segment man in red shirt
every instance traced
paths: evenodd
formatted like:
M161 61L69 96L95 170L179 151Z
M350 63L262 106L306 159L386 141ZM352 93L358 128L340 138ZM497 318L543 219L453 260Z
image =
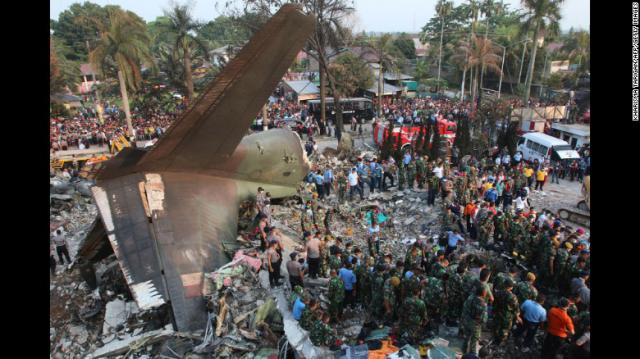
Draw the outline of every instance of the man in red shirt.
M544 340L541 355L542 359L555 359L557 353L569 334L573 335L575 333L573 323L567 312L569 305L569 300L564 297L560 299L558 306L550 309L547 315L547 335Z

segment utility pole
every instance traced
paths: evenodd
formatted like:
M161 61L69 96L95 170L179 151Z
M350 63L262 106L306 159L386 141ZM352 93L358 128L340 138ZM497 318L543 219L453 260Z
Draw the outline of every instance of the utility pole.
M96 86L96 99L95 106L98 117L100 123L103 124L104 122L102 115L102 107L101 103L100 94L98 89ZM96 84L95 71L92 65L89 61L89 65L91 69L92 75L92 81L94 85ZM90 53L90 49L89 40L86 40L86 44L88 52L89 55Z

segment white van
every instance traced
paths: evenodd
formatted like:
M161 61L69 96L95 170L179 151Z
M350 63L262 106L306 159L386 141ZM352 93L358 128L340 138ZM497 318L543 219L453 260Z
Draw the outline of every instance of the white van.
M552 160L562 160L579 159L580 157L577 151L573 150L567 142L552 136L547 135L539 132L529 132L520 137L518 142L517 151L521 152L524 160L531 161L536 159L541 162Z

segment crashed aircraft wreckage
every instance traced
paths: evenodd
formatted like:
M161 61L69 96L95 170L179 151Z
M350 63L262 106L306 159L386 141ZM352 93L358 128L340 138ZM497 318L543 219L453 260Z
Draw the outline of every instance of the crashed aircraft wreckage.
M167 304L171 305L177 330L190 331L205 328L207 316L203 296L209 293L203 273L214 271L228 261L222 243L236 240L239 203L252 197L257 187L263 186L276 198L295 194L297 186L309 169L310 165L297 134L287 130L272 130L243 137L258 112L314 29L315 19L292 5L285 5L272 17L206 89L193 105L171 126L163 137L149 150L127 148L106 164L92 190L106 233L133 296L141 310Z

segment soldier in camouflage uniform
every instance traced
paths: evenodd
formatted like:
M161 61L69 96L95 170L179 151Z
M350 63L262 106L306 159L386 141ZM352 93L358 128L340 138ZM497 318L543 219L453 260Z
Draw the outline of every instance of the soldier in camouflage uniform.
M304 329L308 331L312 328L313 324L317 319L317 313L319 309L319 302L314 299L311 299L308 304L303 311L300 322L300 326Z
M462 327L465 337L465 341L463 347L463 352L467 353L470 352L478 355L477 346L481 333L482 325L486 323L488 318L488 313L487 304L484 299L486 295L486 289L481 287L476 289L475 293L468 297L463 306L462 317Z
M346 198L347 184L347 179L344 173L340 172L337 177L338 195L339 203L344 203Z
M403 302L400 308L400 329L402 333L402 336L406 337L409 343L417 344L423 327L427 321L427 310L424 301L419 298L420 291L421 291L419 286L414 288L407 298Z
M523 303L528 299L535 301L538 296L538 291L533 284L536 280L536 276L532 273L528 273L525 281L520 281L514 289L514 293L517 296L519 303Z
M345 289L343 281L337 275L336 270L332 269L330 272L330 279L328 287L328 298L330 302L329 307L329 312L332 322L336 322L341 320L345 295Z
M569 288L570 275L569 264L570 253L569 252L572 248L572 244L567 241L558 249L555 257L554 270L554 275L555 279L553 282L562 293L568 292Z
M402 277L400 286L401 290L401 294L400 298L401 302L408 298L412 292L414 288L419 288L421 279L417 273L418 269L416 266L412 268L410 266L407 271L403 277Z
M389 323L393 322L396 318L396 310L397 304L396 289L399 287L400 281L399 277L393 276L384 281L383 297L384 303L384 308L385 312L384 317L385 322Z
M421 266L422 255L422 251L417 244L414 244L409 251L406 252L404 263L404 268L407 270L417 266ZM403 272L402 275L404 274Z
M445 213L443 213L441 223L442 227L444 231L450 231L454 229L456 218L455 214L453 214L450 207L447 207Z
M515 265L510 268L508 273L504 272L501 272L497 274L494 278L493 282L493 286L496 291L498 290L502 290L506 289L505 285L509 280L514 281L517 275L518 271L517 267Z
M493 239L494 232L495 226L494 228L493 212L488 212L486 218L480 223L479 230L479 241L480 245L484 247L488 245Z
M341 252L337 251L334 255L330 255L329 260L329 269L331 270L335 270L336 272L342 267L343 261L343 257Z
M407 181L406 178L406 170L403 161L399 161L397 166L398 168L398 188L401 192L404 188L404 186Z
M501 242L506 241L508 233L507 230L508 228L506 215L502 211L498 211L495 220L495 226L494 239L497 243L499 241Z
M320 266L320 271L319 275L324 278L326 278L329 272L329 249L324 236L320 237L318 231L318 237L323 245L320 246L320 257L321 261Z
M424 290L423 291L423 299L427 307L427 311L434 322L440 322L441 317L443 313L445 295L444 288L444 284L442 280L438 278L434 277L427 277Z
M413 159L407 164L406 169L406 175L407 185L409 189L413 189L416 176L416 165L414 160Z
M425 167L425 163L422 157L418 156L416 159L416 165L415 163L418 187L420 189L424 188L425 174L426 169Z
M371 263L372 257L366 256L362 257L361 264L357 266L354 272L356 276L357 280L356 284L357 288L356 296L358 301L364 308L368 308L371 299L370 295L371 289L371 284L370 273L369 268L371 267Z
M464 266L458 265L454 273L449 274L448 280L445 283L445 289L447 301L447 318L452 321L457 321L460 319L465 296L464 297L463 279L466 269Z
M553 272L554 262L556 254L556 250L553 243L551 239L546 238L542 238L540 242L539 260L538 267L538 272L540 275L540 281L544 284L551 284L554 280Z
M384 265L380 264L376 264L376 271L372 273L371 280L371 293L370 291L371 300L370 307L369 305L370 312L374 317L378 318L382 316L384 309L384 285L385 281L384 276Z
M429 178L429 186L428 199L427 204L431 206L435 205L435 200L440 188L440 181L437 176L433 175Z
M515 284L510 278L507 278L504 284L504 288L497 291L494 304L493 302L494 314L493 322L494 326L494 344L502 344L508 337L515 320L520 321L518 316L519 312L519 303L516 295L511 292Z
M515 216L515 217L509 226L509 234L507 243L507 250L511 251L515 249L520 249L522 245L521 243L524 232L524 230L521 224L521 216Z
M317 346L328 346L330 347L335 345L337 339L335 329L331 328L328 324L330 320L330 316L326 313L322 313L322 320L316 320L313 325L310 332L309 337L312 343Z

